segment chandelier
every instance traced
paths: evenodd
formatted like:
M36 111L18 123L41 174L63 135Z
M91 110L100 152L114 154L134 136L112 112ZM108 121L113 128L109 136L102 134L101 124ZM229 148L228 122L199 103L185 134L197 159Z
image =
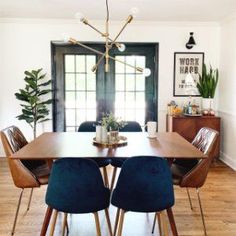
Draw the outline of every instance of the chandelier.
M118 39L121 34L129 23L133 20L135 16L138 12L138 8L132 8L131 10L131 14L127 17L126 21L114 39L111 38L109 32L109 11L108 0L106 0L106 15L105 28L105 32L103 32L98 29L91 24L90 23L81 13L76 13L75 17L80 20L80 21L94 30L102 36L105 40L105 52L102 52L86 45L80 42L73 38L69 38L67 41L71 43L71 44L78 45L91 51L99 55L100 56L98 60L96 65L95 65L90 69L94 72L96 72L99 65L104 58L105 62L105 72L109 72L109 60L113 60L123 64L129 67L135 68L136 72L142 73L145 76L149 76L151 73L151 69L147 68L136 67L119 59L116 58L109 55L109 51L114 47L118 48L118 50L122 52L125 51L125 45L121 43L117 42Z

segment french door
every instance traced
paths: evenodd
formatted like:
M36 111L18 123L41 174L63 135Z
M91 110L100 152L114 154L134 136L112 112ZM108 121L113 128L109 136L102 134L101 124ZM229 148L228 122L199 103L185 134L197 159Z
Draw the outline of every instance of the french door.
M100 120L103 113L112 112L117 116L128 121L134 120L143 125L149 120L157 120L157 70L158 44L126 44L127 48L125 52L122 53L117 50L110 51L111 56L135 66L144 68L146 67L150 68L152 72L150 76L145 77L134 69L119 62L110 60L110 69L108 73L104 73L104 62L100 63L96 73L92 72L91 68L95 65L99 58L97 55L79 46L71 45L65 45L56 43L52 43L52 57L53 95L54 99L53 108L53 131L77 131L80 124L84 121ZM101 51L104 51L104 46L97 44L88 45Z

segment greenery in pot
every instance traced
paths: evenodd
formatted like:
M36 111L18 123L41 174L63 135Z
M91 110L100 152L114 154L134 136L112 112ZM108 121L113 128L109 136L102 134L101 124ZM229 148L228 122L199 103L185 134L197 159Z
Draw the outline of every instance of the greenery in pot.
M25 79L26 84L24 89L20 89L18 93L15 93L16 98L25 103L21 104L22 109L22 113L16 117L20 120L24 120L32 127L33 131L34 138L36 138L37 128L37 124L50 120L46 117L49 115L49 110L47 107L47 105L52 103L52 99L48 99L44 100L43 97L51 92L51 89L47 89L46 87L51 84L51 80L44 81L46 74L42 74L42 68L37 70L27 71L24 72L25 76L24 81Z
M119 118L114 116L114 114L110 112L111 113L107 113L103 114L102 120L100 121L101 125L106 127L108 131L117 131L125 126L127 123Z
M197 83L197 87L201 96L204 98L214 98L216 88L218 83L219 75L218 69L212 69L211 65L210 68L209 72L208 72L205 64L204 63L203 68L202 75L199 75L199 82Z

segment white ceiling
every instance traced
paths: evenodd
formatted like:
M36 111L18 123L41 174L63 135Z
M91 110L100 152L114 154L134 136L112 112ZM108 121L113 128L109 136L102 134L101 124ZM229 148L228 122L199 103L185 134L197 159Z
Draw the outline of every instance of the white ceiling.
M128 16L130 7L136 6L140 11L137 17L137 20L156 21L220 21L236 12L236 0L109 0L110 16L111 20L122 20ZM63 19L73 19L76 12L82 12L87 18L95 20L103 20L105 13L105 0L0 0L0 18L44 18L48 19L52 18Z

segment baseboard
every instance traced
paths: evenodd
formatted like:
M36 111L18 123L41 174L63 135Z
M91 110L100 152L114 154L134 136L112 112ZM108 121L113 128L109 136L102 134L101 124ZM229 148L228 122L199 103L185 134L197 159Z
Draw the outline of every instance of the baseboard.
M223 161L223 162L234 170L236 171L236 159L234 159L221 151L220 160Z

